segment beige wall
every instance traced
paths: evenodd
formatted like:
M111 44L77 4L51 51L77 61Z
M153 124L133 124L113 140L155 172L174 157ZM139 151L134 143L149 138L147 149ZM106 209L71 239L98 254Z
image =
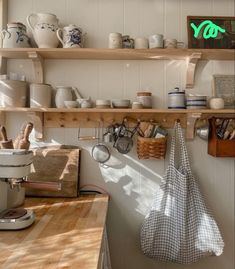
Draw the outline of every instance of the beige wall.
M91 159L89 152L93 143L77 143L77 129L45 129L46 141L51 142L81 145L83 149L81 171L81 184L95 184L103 188L111 195L111 199L108 218L108 231L113 269L171 269L184 268L205 269L209 268L218 269L234 269L234 160L223 158L213 158L207 154L207 143L197 138L192 142L188 143L189 152L194 173L199 180L200 186L208 204L212 209L220 227L225 241L225 248L223 256L207 258L190 266L186 266L171 264L165 264L145 258L140 250L139 237L139 229L166 167L168 158L164 161L139 161L134 148L130 154L123 156L112 149L112 157L108 168L101 167ZM107 37L110 32L120 32L135 37L141 35L146 36L156 33L163 33L165 37L176 38L181 41L187 42L186 21L186 15L234 15L234 0L228 0L130 0L39 0L9 0L9 21L21 21L26 23L25 19L27 15L33 12L50 12L56 14L63 25L74 23L82 27L88 33L87 47L107 47ZM128 98L135 100L136 92L147 87L154 93L154 106L158 108L167 106L167 93L175 86L185 87L185 61L92 61L46 60L45 65L46 82L54 85L76 85L84 96L91 96L93 100L100 98ZM200 63L197 70L195 86L192 93L211 95L211 82L213 74L234 74L234 62L211 61ZM30 61L10 60L8 64L8 71L21 73L26 75L29 81L33 81L32 67ZM7 120L7 126L10 135L14 135L24 119L22 114L8 113ZM90 133L94 130L85 130Z

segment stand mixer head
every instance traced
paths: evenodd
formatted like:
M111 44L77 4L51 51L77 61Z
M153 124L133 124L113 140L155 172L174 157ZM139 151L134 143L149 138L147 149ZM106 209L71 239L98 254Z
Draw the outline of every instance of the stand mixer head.
M33 223L35 218L34 214L32 210L28 210L21 208L14 208L23 204L25 196L25 191L21 184L27 177L30 172L30 167L32 163L33 159L33 152L26 150L2 149L0 151L0 230L12 230L21 229L25 228L29 226Z

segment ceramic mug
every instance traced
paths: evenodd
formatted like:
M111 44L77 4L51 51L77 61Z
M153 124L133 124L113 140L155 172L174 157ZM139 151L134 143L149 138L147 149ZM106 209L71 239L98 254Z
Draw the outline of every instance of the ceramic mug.
M175 39L165 39L164 42L164 48L177 48L181 47L179 48L184 48L185 46L184 42L179 42Z
M163 48L163 35L159 34L157 34L149 36L149 48Z
M134 45L135 49L148 49L149 45L149 42L147 38L143 37L139 37L135 38L135 40Z
M30 107L42 107L47 108L51 107L51 103L52 89L51 85L47 84L36 83L32 83L31 85L30 83Z
M134 48L134 39L130 38L129 35L124 35L126 36L122 36L122 48L130 48L130 49Z
M109 36L109 48L112 49L122 48L122 34L118 33L110 33Z
M82 48L83 46L84 40L84 36L86 36L82 34L82 29L76 26L76 25L71 24L61 29L60 27L57 31L57 36L63 46L63 48L72 48L77 47Z

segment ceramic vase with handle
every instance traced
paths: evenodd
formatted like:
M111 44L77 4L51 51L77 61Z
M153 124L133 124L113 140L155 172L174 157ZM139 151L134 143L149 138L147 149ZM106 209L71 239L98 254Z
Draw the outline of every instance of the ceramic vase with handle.
M35 14L30 14L26 19L30 29L31 29L32 33L36 43L39 48L57 48L57 47L59 43L56 32L58 28L58 19L55 14L42 13L39 13Z
M3 48L25 48L30 47L29 37L27 36L26 31L26 26L23 24L19 22L13 22L7 24L7 29L3 29L1 32L1 38L3 41Z

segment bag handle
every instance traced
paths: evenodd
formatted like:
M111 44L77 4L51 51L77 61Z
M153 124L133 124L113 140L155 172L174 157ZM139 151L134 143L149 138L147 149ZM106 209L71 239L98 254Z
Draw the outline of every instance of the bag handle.
M188 154L186 146L184 137L181 126L179 122L176 122L174 128L174 132L172 138L171 144L170 159L170 165L176 167L176 145L178 141L179 145L180 146L178 151L180 156L179 166L179 170L182 171L182 170L191 173L191 169L189 161Z

